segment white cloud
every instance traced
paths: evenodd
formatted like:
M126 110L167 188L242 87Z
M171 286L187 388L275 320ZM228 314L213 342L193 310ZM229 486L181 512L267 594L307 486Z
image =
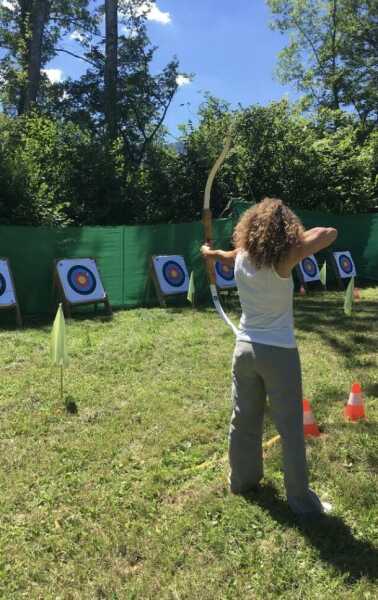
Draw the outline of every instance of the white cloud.
M16 9L16 1L14 0L0 0L0 6L8 9L12 11L15 11Z
M171 23L172 19L170 13L161 10L154 1L150 0L145 0L135 11L136 16L144 15L148 21L152 21L157 22L164 25Z
M146 2L145 4L148 11L146 16L149 21L154 21L166 25L170 23L172 19L170 13L168 12L161 11L155 2Z
M181 74L179 74L176 78L176 82L179 87L190 84L191 82L191 78Z
M81 42L81 43L85 41L86 40L86 36L82 33L78 31L74 31L69 36L71 40Z
M63 77L63 71L60 69L50 68L52 69L43 69L42 72L47 76L51 83L58 83L62 81Z

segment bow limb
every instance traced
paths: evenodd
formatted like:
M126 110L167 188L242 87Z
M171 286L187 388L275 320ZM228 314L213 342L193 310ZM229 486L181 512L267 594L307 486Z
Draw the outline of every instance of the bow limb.
M204 196L203 217L202 219L203 223L206 243L212 246L213 237L212 234L212 213L210 207L210 200L212 187L216 174L222 165L228 154L231 146L231 141L232 135L230 130L225 142L222 152L214 164L209 174L206 184ZM237 329L224 312L218 294L216 285L215 262L213 258L206 258L206 265L210 287L211 294L214 306L220 316L232 330L236 336L237 333Z
M203 215L203 224L205 232L205 239L208 244L212 245L212 215L210 205L211 192L214 180L217 173L227 156L231 147L231 130L227 137L221 153L214 164L209 174L206 184L204 196Z
M231 132L229 132L225 141L224 146L220 155L217 159L212 168L209 174L206 184L204 198L204 210L210 210L210 201L212 185L216 175L218 171L222 165L228 154L230 150L232 141Z
M210 284L210 289L214 306L218 313L222 319L232 330L235 336L238 334L238 330L236 326L232 322L229 318L224 311L219 298L216 286L215 284Z

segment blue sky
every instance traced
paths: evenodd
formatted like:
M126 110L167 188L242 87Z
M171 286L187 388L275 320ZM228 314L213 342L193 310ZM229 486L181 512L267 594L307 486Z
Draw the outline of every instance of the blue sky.
M159 47L156 53L154 69L160 69L175 55L180 59L180 71L194 74L193 81L180 87L167 115L166 124L172 134L177 136L177 125L194 117L206 91L228 101L235 107L240 102L244 107L254 103L265 104L286 94L292 99L296 97L294 89L280 85L274 77L277 54L287 42L283 36L269 28L269 11L264 0L158 0L152 6L149 16L148 29L151 42ZM77 76L85 68L85 64L60 54L48 67L62 70L64 76ZM71 45L75 51L75 40L67 40L67 49Z
M253 103L265 104L271 100L280 98L287 92L294 98L294 91L279 84L273 77L278 53L285 44L285 37L269 28L269 11L264 0L160 0L157 4L160 9L170 13L171 23L164 25L151 21L149 25L151 39L159 46L157 59L160 65L168 61L172 54L177 54L182 70L195 75L192 84L181 86L167 119L167 125L174 132L176 124L193 116L190 111L195 114L205 91L228 101L233 105L241 104L247 106ZM190 101L190 107L179 105Z

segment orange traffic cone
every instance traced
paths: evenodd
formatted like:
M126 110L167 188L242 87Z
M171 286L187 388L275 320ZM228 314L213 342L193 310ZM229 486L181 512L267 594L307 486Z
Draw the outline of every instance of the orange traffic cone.
M301 284L299 292L302 296L306 295L306 291L304 286L302 285Z
M344 408L344 415L347 420L356 421L365 417L364 401L363 401L361 385L358 383L353 383L351 389L348 401Z
M320 436L320 432L317 424L314 418L311 407L310 403L307 399L303 399L303 413L304 433L305 437L312 436L316 437Z

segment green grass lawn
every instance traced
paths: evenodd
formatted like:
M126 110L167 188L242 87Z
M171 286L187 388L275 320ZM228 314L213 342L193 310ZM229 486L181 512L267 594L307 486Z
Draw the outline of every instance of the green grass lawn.
M230 495L227 488L227 437L230 408L230 363L234 340L232 334L212 309L141 309L118 312L111 321L97 317L74 319L66 325L71 363L65 374L66 392L78 405L78 414L68 414L59 401L59 375L49 364L50 325L0 330L0 410L1 418L0 463L0 597L7 599L201 599L374 599L378 598L378 511L377 488L378 450L378 379L377 366L378 288L364 290L352 318L343 316L341 293L316 294L295 300L296 323L304 376L304 392L324 433L321 438L307 443L312 487L334 506L333 516L314 526L302 526L295 521L285 503L279 443L266 452L265 488L254 502ZM353 380L363 385L368 421L355 424L345 423L341 413ZM265 436L267 440L276 432L267 417Z

